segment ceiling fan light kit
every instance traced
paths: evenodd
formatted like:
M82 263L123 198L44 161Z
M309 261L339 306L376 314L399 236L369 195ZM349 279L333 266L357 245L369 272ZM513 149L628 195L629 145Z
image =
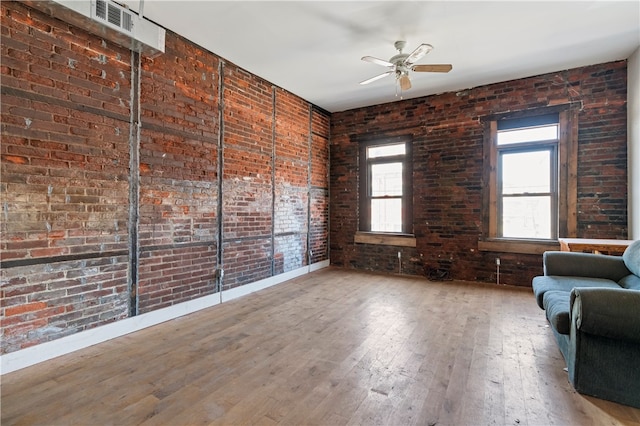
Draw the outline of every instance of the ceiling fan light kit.
M371 56L365 56L361 58L364 61L380 65L390 69L384 73L360 82L361 85L368 84L395 73L397 82L400 86L401 90L405 91L411 88L411 84L409 76L410 71L417 72L435 72L446 73L452 70L452 64L413 65L433 49L432 45L424 43L418 46L414 51L409 54L403 53L403 50L406 45L406 41L397 41L393 44L398 52L387 61Z
M408 75L406 74L402 74L398 79L399 84L402 91L405 91L410 89L411 87L411 83Z

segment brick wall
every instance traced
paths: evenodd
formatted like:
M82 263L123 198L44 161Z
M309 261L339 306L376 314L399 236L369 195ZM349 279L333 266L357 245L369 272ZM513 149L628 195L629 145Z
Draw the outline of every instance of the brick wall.
M127 280L128 272L127 250L128 244L129 142L131 54L127 50L78 33L68 26L17 4L2 1L2 172L0 189L2 193L2 279L1 302L2 322L1 349L3 353L126 317L128 312Z
M0 307L2 354L131 316L217 292L216 268L225 268L224 288L236 287L308 264L308 247L314 247L313 262L328 260L328 152L329 114L168 31L165 53L151 60L16 2L2 2L2 147L2 171L0 187L2 197Z
M215 292L216 247L218 135L218 58L177 36L170 34L166 39L164 54L152 59L142 58L140 80L140 114L139 173L137 177L139 188L139 220L138 225L139 261L137 295L137 310L142 313Z
M225 64L223 90L225 100L224 119L224 142L223 207L225 214L223 221L223 262L226 275L225 286L234 287L271 276L272 269L273 184L272 180L274 140L273 133L274 109L273 104L274 88L266 82L231 64Z
M308 229L310 168L311 114L310 106L285 91L280 90L276 93L275 158L275 166L274 183L275 187L274 212L275 255L277 259L281 259L281 268L278 273L292 270L308 264L307 248Z
M627 238L626 105L626 61L620 61L480 87L457 93L449 93L336 113L331 116L331 217L331 263L347 267L382 271L418 274L438 279L450 278L496 282L495 257L501 257L501 283L528 286L533 276L542 273L541 256L478 251L478 240L482 233L482 215L483 129L479 119L484 115L572 102L582 102L579 116L578 201L578 236L588 238ZM402 266L398 265L397 247L354 244L353 238L358 226L357 210L358 162L357 137L364 135L390 135L409 134L413 137L414 232L417 239L417 249L402 249Z
M310 179L311 190L309 195L310 199L309 212L309 244L311 264L329 258L328 236L329 230L329 193L328 189L329 175L329 133L330 129L329 117L314 108L311 113L311 146Z

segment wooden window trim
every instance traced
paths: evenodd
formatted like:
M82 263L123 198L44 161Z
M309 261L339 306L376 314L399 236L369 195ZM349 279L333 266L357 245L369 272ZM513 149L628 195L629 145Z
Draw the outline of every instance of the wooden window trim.
M359 153L359 199L358 203L359 209L359 229L355 237L356 242L368 242L372 244L386 244L385 241L397 242L396 236L412 236L413 228L413 190L412 185L413 169L412 137L407 135L399 136L369 136L360 140ZM405 155L402 156L403 168L403 198L402 222L403 228L401 233L371 232L371 215L369 199L369 192L370 172L367 159L367 148L378 145L388 145L404 143L406 147ZM386 162L392 160L398 161L398 157L383 158L379 162ZM378 236L376 239L371 239L372 234ZM398 245L393 242L388 245Z
M358 243L380 245L386 245L406 247L416 247L416 239L414 235L410 234L397 234L387 233L369 232L359 231L355 233L354 242Z
M538 109L486 116L482 120L484 129L483 148L483 181L488 183L483 189L482 209L483 233L479 241L478 247L479 251L491 251L536 254L540 254L547 250L556 250L560 248L557 238L566 238L575 237L577 232L577 182L578 138L578 116L579 104L566 104ZM498 158L497 151L497 124L499 120L549 114L558 112L559 122L558 163L558 234L556 239L550 240L535 240L498 238L498 224L497 165Z

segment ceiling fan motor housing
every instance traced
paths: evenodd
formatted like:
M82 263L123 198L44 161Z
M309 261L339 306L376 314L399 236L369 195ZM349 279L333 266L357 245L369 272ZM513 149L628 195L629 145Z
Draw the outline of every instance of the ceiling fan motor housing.
M409 55L410 54L402 53L402 51L406 45L406 41L397 41L393 44L399 53L393 56L389 59L389 62L395 65L397 71L403 71L399 68L406 68L407 72L409 69L402 64Z

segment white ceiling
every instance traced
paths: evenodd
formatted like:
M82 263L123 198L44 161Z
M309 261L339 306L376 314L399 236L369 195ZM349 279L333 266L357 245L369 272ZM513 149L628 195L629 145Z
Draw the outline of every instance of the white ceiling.
M295 1L191 1L143 0L142 12L145 17L185 37L227 60L331 112L400 100L394 77L389 76L367 85L357 83L386 71L384 67L360 60L362 56L369 55L387 60L396 53L392 43L401 39L407 41L406 54L422 43L432 44L435 48L417 64L452 63L454 69L448 73L411 73L412 89L401 94L404 99L470 88L482 85L627 58L640 46L640 1ZM134 10L140 11L140 0L123 1Z

